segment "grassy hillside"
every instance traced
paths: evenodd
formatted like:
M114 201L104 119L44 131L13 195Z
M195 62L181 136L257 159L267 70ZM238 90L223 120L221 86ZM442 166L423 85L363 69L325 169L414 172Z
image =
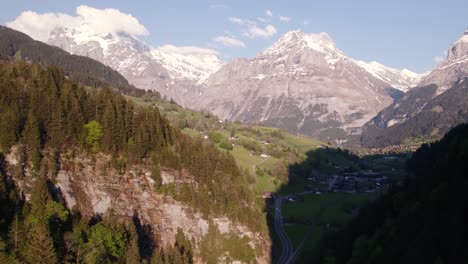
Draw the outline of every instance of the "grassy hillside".
M281 184L287 183L288 165L304 160L308 151L315 150L320 145L327 145L326 143L304 136L297 136L280 129L258 125L254 125L226 122L208 113L196 112L185 108L170 101L147 97L138 98L127 96L128 99L143 107L156 107L175 125L182 129L182 132L194 138L201 138L216 145L218 149L229 152L235 159L238 165L252 176L251 180L258 192L266 192L277 191Z

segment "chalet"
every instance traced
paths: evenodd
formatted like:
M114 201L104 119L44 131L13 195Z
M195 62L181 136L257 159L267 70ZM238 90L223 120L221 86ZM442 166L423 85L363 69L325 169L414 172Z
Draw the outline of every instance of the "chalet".
M276 193L274 192L263 192L262 194L262 198L265 199L271 199L276 197Z

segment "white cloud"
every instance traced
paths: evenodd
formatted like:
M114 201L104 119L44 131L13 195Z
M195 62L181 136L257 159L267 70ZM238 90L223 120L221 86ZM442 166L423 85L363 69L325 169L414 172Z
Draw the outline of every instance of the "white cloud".
M437 63L439 63L445 60L445 58L441 56L435 56L434 58L433 56L433 61Z
M292 19L290 17L284 16L279 16L279 20L283 22L288 22Z
M75 16L61 13L45 13L41 14L31 11L27 11L23 12L14 20L6 23L7 26L25 33L38 40L45 41L48 39L50 33L54 28L61 27L72 27L85 24L89 26L96 34L104 34L120 32L125 32L137 36L149 34L148 30L133 16L112 8L98 9L84 5L81 5L77 7Z
M227 5L221 4L210 4L209 7L211 9L227 9L228 7Z
M252 21L249 21L251 20L235 17L230 17L229 20L230 22L241 25L254 24L256 23Z
M443 61L447 58L448 54L447 52L448 52L447 50L443 50L441 53L442 55L435 56L434 55L433 60L435 63L439 63Z
M164 45L159 47L158 48L158 49L163 51L184 55L218 55L218 52L214 50L205 48L202 48L194 46L180 46L168 45Z
M266 16L270 17L270 19L273 15L272 11L270 10L266 10L265 12Z
M257 20L264 23L268 22L268 20L264 18L260 17L257 17Z
M213 40L222 44L226 46L237 47L245 47L245 43L242 41L232 37L226 36L218 36L214 38L213 39Z
M304 20L303 23L304 26L308 26L311 22L310 20Z
M248 30L244 33L244 35L250 38L254 38L258 37L269 38L276 34L277 32L276 28L272 25L268 25L264 28L261 28L256 25L252 25L254 26L249 26Z

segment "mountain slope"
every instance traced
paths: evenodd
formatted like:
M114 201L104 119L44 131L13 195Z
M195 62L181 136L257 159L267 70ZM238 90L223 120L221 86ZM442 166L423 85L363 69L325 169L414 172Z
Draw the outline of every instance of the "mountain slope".
M468 76L468 28L464 33L464 35L451 45L447 53L447 59L440 63L432 72L422 79L420 85L435 84L439 86L437 93L439 94L443 92L449 88L459 80L464 77Z
M157 48L153 48L130 34L124 33L115 33L104 35L95 33L88 25L84 24L73 28L57 28L52 31L47 42L71 53L90 57L103 63L118 71L137 87L146 90L156 90L165 96L173 98L181 104L190 103L194 95L198 95L200 91L199 85L213 72L217 70L222 64L214 51L193 47L177 47L168 45Z
M320 243L321 248L316 251L322 254L320 263L379 263L383 264L398 263L468 263L468 252L464 249L467 243L466 228L465 224L468 220L466 212L468 201L466 194L468 186L467 170L468 150L468 125L464 124L455 128L445 135L443 139L429 145L424 145L415 152L407 164L409 176L405 183L390 188L388 193L380 196L366 208L361 209L358 216L339 232L334 232Z
M18 56L25 60L35 63L39 63L44 66L49 65L55 65L61 67L69 77L86 85L95 86L102 86L111 85L123 93L135 95L141 95L145 93L144 91L137 89L128 83L128 82L120 73L105 65L97 61L84 56L71 55L67 52L60 49L35 40L20 32L0 25L0 53L4 56Z
M348 58L337 48L332 40L326 33L314 34L307 34L301 31L293 31L286 34L272 46L252 59L238 59L224 66L218 71L210 76L206 82L207 86L200 107L208 109L222 118L247 122L261 121L268 125L277 126L294 132L327 138L343 137L351 128L360 126L366 122L380 110L390 104L392 100L385 89L389 84L378 79Z
M401 144L412 139L431 139L440 137L452 127L458 124L466 121L466 112L468 91L466 89L466 83L463 79L468 76L468 31L448 49L448 58L431 72L427 76L423 77L419 87L414 88L381 112L363 127L361 139L361 143L367 146L376 146L380 147L395 144Z
M360 61L356 61L356 63L370 73L375 77L387 83L392 87L405 92L409 91L413 87L417 85L426 74L418 74L411 71L407 69L396 69L388 67L382 64L375 61L369 62Z
M366 146L371 147L379 147L403 144L411 140L427 140L438 139L445 133L455 126L462 123L468 122L468 79L464 79L443 93L431 100L420 109L413 116L409 116L405 121L382 129L377 126L371 125L366 126L361 137L361 143ZM422 87L422 90L427 91L429 95L436 92L437 85ZM377 116L379 117L385 114L386 109ZM401 111L402 107L397 108ZM423 97L415 97L418 99Z
M269 262L269 242L262 200L258 199L247 174L241 171L231 155L220 151L214 145L184 135L153 107L139 107L110 88L96 89L82 86L68 79L54 66L43 68L23 62L0 62L0 161L0 188L6 176L10 187L18 192L18 203L4 204L4 190L0 189L0 212L4 212L15 205L22 206L26 201L25 197L34 197L36 192L29 187L40 179L51 180L50 187L55 191L58 204L35 206L37 202L43 201L44 195L37 199L31 198L32 210L17 210L20 219L28 220L29 211L42 216L25 221L24 235L29 238L35 232L30 228L39 221L52 230L59 262L65 262L70 253L83 245L73 244L64 249L61 245L71 231L71 223L62 225L56 218L56 208L61 210L58 217L65 219L72 210L79 213L83 218L81 227L108 219L117 222L137 219L147 232L144 242L160 249L174 244L180 227L192 243L194 255L205 262L208 257L216 263L229 251L231 259L249 262ZM7 241L8 226L1 214L0 237L2 241ZM127 251L124 247L119 255L90 263L125 262L119 258ZM10 252L21 253L20 258L30 252L21 248ZM212 250L213 239L224 246ZM108 243L113 239L108 232L104 232ZM87 236L79 243L86 243L91 239ZM0 249L0 257L4 256L4 245ZM93 249L82 254L93 254ZM106 252L101 247L97 252Z

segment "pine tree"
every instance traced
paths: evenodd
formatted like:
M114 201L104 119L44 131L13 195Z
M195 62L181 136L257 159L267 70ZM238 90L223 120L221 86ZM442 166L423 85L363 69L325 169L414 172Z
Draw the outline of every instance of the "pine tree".
M9 238L9 242L11 250L13 253L18 254L18 252L22 243L23 241L24 243L24 231L22 223L18 214L17 213L14 217L9 229L9 233L8 234Z
M48 220L47 217L46 206L48 202L52 200L49 191L47 184L46 178L43 176L39 176L34 183L31 192L30 200L31 206L31 215L33 222L37 221L38 223L47 224Z
M163 264L165 263L164 258L164 253L162 249L160 248L156 249L155 249L152 255L150 262L150 264Z
M133 222L132 222L128 225L129 241L125 255L125 263L128 264L136 264L141 263L141 259L139 251L138 240L138 235L135 226Z
M30 110L27 119L24 130L23 135L24 140L27 145L28 149L28 156L29 160L32 164L34 170L38 170L41 157L40 150L42 145L41 138L41 134L39 120L38 120L34 111Z
M28 240L23 253L25 262L27 263L34 264L38 263L45 264L53 264L58 263L56 254L52 239L48 230L47 226L43 224L40 224L32 230L30 238Z

